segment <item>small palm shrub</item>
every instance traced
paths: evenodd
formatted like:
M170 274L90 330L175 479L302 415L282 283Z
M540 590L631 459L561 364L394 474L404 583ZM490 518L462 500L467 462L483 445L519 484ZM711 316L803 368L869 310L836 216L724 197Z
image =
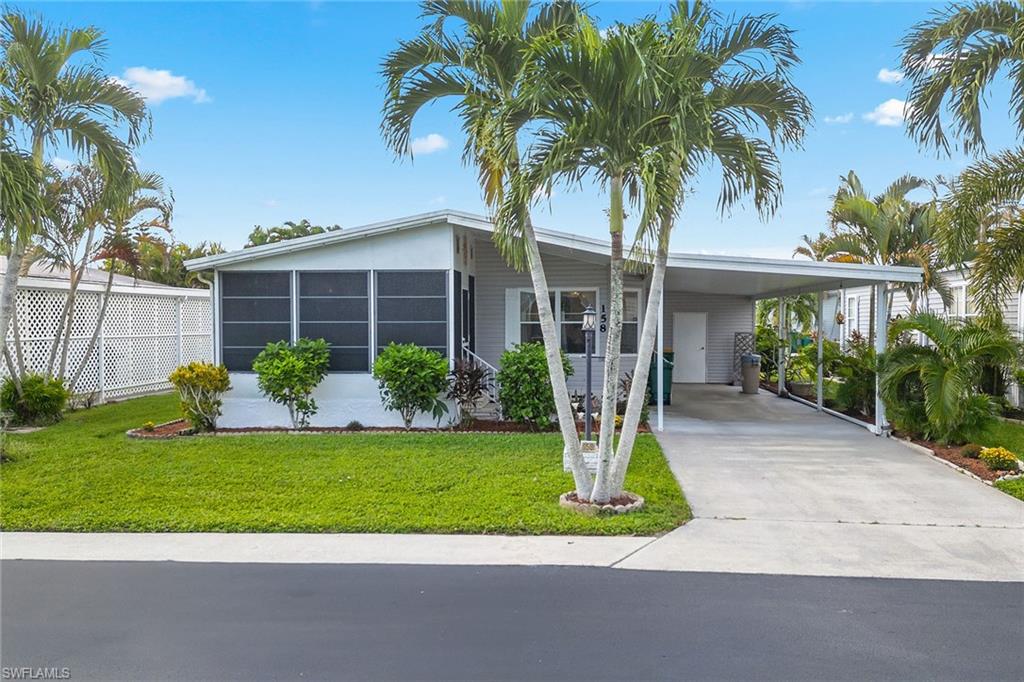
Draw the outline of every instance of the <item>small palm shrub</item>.
M400 344L390 343L378 356L373 367L373 377L378 380L381 396L385 409L399 413L407 430L411 428L415 416L421 412L431 414L438 423L447 412L447 406L441 398L448 388L448 360L437 352L412 344Z
M1018 343L1003 330L990 328L974 322L948 321L929 313L919 313L893 323L891 332L894 337L910 332L921 332L931 341L931 345L923 346L913 343L900 343L891 348L882 360L881 379L882 396L886 403L899 409L912 389L917 392L910 398L920 401L920 428L923 436L946 443L964 443L995 420L996 406L991 397L980 393L978 389L985 366L1011 363L1018 355Z
M846 353L837 362L834 375L842 380L836 386L835 400L840 409L857 411L866 416L872 415L874 411L876 384L876 370L877 362L875 350L864 336L855 333L851 335Z
M194 429L201 431L209 431L215 429L217 420L221 413L222 395L231 388L227 369L223 366L204 362L193 362L186 365L180 366L173 371L168 379L178 391L182 413Z
M329 347L324 339L311 340L301 337L294 346L286 342L269 343L253 361L253 369L257 375L259 390L272 401L286 406L294 428L308 427L310 417L316 414L318 407L311 394L327 374L330 356Z
M980 454L984 447L975 443L968 443L961 447L960 452L961 456L971 459L978 459Z
M989 448L983 448L978 456L991 470L1017 470L1017 460L1014 454L1005 448L999 447L993 447Z
M0 389L0 411L12 413L14 422L23 425L46 425L55 423L61 420L69 397L69 392L62 381L38 374L29 374L21 379L21 393L18 392L16 384L12 378L7 378Z
M528 425L536 429L545 429L552 424L551 416L555 411L554 396L549 377L545 348L542 343L523 343L505 351L500 358L500 369L497 376L499 384L499 398L504 418ZM573 375L573 369L563 351L562 364L566 377Z

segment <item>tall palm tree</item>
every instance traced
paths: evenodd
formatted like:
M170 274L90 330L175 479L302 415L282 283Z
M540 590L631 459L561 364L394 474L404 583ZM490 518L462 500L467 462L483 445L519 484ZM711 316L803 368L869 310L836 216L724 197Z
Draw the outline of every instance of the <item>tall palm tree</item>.
M907 332L921 332L931 341L928 346L913 344L896 344L883 358L880 385L883 398L889 403L901 404L901 410L913 409L914 395L919 390L928 435L943 441L961 441L993 416L994 408L990 397L982 393L979 386L985 366L1008 364L1019 356L1019 345L1007 332L971 322L947 321L930 313L919 313L894 322L890 332L894 339Z
M466 138L463 160L476 166L484 198L492 210L500 204L512 179L523 173L519 137L536 114L533 102L526 95L534 42L551 37L557 39L573 26L579 9L574 2L563 0L537 6L518 0L490 3L474 0L426 0L420 5L427 24L417 37L403 42L385 58L382 69L387 91L383 114L382 131L389 147L400 156L411 155L410 142L412 122L423 107L451 96ZM517 269L527 269L531 276L560 429L578 491L586 498L590 489L590 478L583 460L563 368L560 348L541 256L530 215L531 193L514 207L519 220L516 229L509 229L500 221L496 221L495 243L508 264Z
M83 356L68 385L74 389L88 365L95 348L107 311L117 263L137 274L140 259L138 245L155 229L169 233L173 210L173 196L165 191L163 178L155 173L134 173L127 188L120 183L108 185L103 200L104 213L100 219L104 227L104 236L95 258L99 261L103 261L108 274L97 320ZM67 369L68 347L65 343L57 377L62 379Z
M104 55L105 42L100 31L94 27L53 30L38 19L31 19L16 11L5 11L0 21L0 117L3 127L27 138L32 161L41 177L47 148L61 140L78 155L92 158L110 179L123 182L133 165L130 148L138 143L147 131L148 118L143 98L137 93L113 80L92 62L75 64L77 56L97 60ZM11 237L10 257L0 293L0 330L6 334L14 306L18 272L34 233L42 227L40 220L20 224Z
M922 267L926 270L925 289L935 289L947 300L948 291L939 272L941 267L931 247L935 220L934 208L930 202L915 202L907 197L911 191L932 186L928 181L911 175L905 175L892 182L880 195L870 197L855 171L842 178L830 214L833 232L824 246L826 259L881 265L910 265ZM875 326L875 291L872 287L869 323L869 343L874 344ZM916 307L916 302L921 296L920 288L910 287L905 292Z
M743 17L729 24L702 3L678 3L665 25L649 19L601 32L583 15L576 31L566 40L540 45L532 83L544 126L531 156L531 173L541 184L559 181L574 183L590 176L608 189L611 246L609 314L598 470L591 499L600 503L621 492L637 429L632 417L642 400L657 321L656 314L646 314L633 384L619 444L614 452L612 435L620 352L624 259L624 208L628 200L640 206L640 227L632 254L645 263L649 244L658 244L647 313L661 297L664 268L658 268L684 192L700 171L713 161L723 168L719 204L723 210L750 193L761 213L770 213L778 203L782 188L775 147L799 143L811 109L802 93L791 85L787 75L798 61L791 32L768 15Z
M958 3L932 12L928 19L915 25L903 41L902 67L912 87L907 103L907 131L920 145L948 153L953 145L951 136L967 154L985 152L981 110L987 91L1001 74L1008 74L1011 82L1011 114L1019 137L1024 136L1024 4L1011 0L982 0L970 3ZM962 173L953 183L940 224L939 241L945 259L961 265L973 260L971 284L981 309L990 316L999 318L1007 297L1019 291L1024 282L1024 221L1020 215L1024 201L1024 148L1016 148L979 160ZM943 125L943 108L950 121Z

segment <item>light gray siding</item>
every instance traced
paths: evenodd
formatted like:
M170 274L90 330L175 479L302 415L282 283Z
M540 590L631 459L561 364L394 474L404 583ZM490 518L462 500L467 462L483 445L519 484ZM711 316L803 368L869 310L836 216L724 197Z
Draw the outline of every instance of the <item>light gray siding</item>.
M666 292L664 308L665 349L673 348L673 314L677 312L708 312L707 332L706 367L707 383L728 383L732 380L735 332L754 332L754 303L745 297L674 292Z
M665 348L671 348L673 312L708 312L707 382L729 382L731 378L735 331L753 331L754 321L753 303L746 297L689 294L669 292L665 302ZM528 273L518 273L507 267L491 243L479 239L475 244L477 279L476 315L477 353L488 362L496 366L506 345L506 289L528 288L532 286ZM597 288L602 303L607 301L608 270L605 266L577 260L547 255L543 258L549 287ZM579 356L573 356L574 375L569 380L570 390L581 390L584 384L585 360ZM599 384L604 371L601 358L595 358L593 368L595 385ZM643 289L643 281L640 277L627 276L626 287ZM622 372L633 371L635 364L634 356L623 356ZM603 351L603 339L598 338L596 355ZM646 303L646 290L641 292L641 306Z
M494 366L499 366L500 357L506 346L506 289L533 287L528 272L516 272L507 266L491 242L477 239L474 245L477 273L476 316L477 354ZM545 255L543 259L548 285L552 288L589 288L598 290L601 303L607 302L609 273L607 266L567 258ZM575 372L569 381L570 391L582 390L585 385L585 359L580 356L569 356ZM603 374L603 361L596 356L593 363L594 385L599 385ZM621 372L633 371L635 363L634 356L622 356ZM644 282L640 277L626 275L626 288L642 288ZM599 356L603 351L603 338L598 337L594 355ZM641 294L641 306L646 297Z

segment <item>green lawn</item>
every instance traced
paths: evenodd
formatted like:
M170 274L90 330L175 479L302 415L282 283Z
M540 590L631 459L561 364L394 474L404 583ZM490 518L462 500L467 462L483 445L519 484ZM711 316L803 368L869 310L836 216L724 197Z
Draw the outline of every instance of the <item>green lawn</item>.
M653 534L671 529L691 518L690 510L653 436L643 435L638 440L626 487L646 497L647 507L641 512L618 517L585 517L558 507L558 494L572 488L571 476L562 472L560 438L557 434L381 434L205 436L163 441L142 441L125 438L124 431L150 420L161 422L177 417L176 400L164 394L69 414L64 422L35 433L10 437L8 460L0 466L0 525L4 530L67 531L183 531L374 532L554 534Z
M983 436L977 439L979 444L991 447L1004 447L1016 454L1020 459L1024 454L1024 425L1010 422L999 421L988 429ZM1007 493L1024 501L1024 479L995 482L995 486Z

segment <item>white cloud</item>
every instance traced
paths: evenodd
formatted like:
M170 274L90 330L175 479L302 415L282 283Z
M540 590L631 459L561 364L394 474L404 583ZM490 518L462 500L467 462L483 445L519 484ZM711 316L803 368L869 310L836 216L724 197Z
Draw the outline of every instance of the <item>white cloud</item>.
M431 133L426 136L413 139L410 145L410 148L413 154L419 154L424 155L447 149L449 145L449 141L441 135L436 133Z
M194 103L203 103L211 101L205 90L196 86L194 82L184 76L176 75L166 69L152 69L142 66L126 68L122 78L114 78L117 82L136 91L149 102L156 104L168 99L181 98L191 98Z
M903 100L893 99L889 99L877 106L873 111L863 114L864 120L874 123L880 126L900 126L904 120L906 104Z
M279 206L280 204L279 200L272 198L261 201L262 205L269 208L273 208Z
M68 160L61 157L53 157L50 162L57 170L62 172L70 168L74 165L74 162Z
M833 116L825 116L823 121L827 124L846 124L851 122L854 116L853 112L847 112L849 113Z
M444 195L439 195L434 197L428 202L430 205L434 205L441 206L447 204L447 197Z
M877 80L882 83L893 84L901 82L905 75L899 71L882 68L877 75Z

